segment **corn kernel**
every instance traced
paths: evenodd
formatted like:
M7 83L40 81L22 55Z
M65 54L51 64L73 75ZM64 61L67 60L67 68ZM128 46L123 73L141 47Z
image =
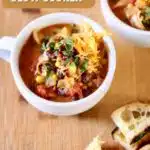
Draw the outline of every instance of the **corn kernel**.
M45 82L45 77L39 75L35 77L37 78L35 79L38 84L41 84Z

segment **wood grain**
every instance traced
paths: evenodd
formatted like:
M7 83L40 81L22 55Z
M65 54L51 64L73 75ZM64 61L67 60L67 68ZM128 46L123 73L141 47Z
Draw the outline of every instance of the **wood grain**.
M95 136L99 134L103 140L107 141L107 146L112 145L116 146L111 137L111 132L114 127L110 117L111 112L120 106L135 100L150 100L150 79L149 75L150 53L150 49L142 49L138 48L134 45L130 44L121 37L117 35L106 26L99 7L99 0L96 0L96 3L93 8L85 9L42 9L40 14L25 13L18 9L4 9L0 1L0 36L7 35L17 35L21 29L23 27L31 20L47 13L68 11L82 14L93 19L108 29L112 34L117 50L117 67L114 80L110 90L101 102L94 108L89 111L77 116L71 117L55 117L45 114L39 112L34 108L23 100L18 91L13 80L9 64L1 60L0 61L0 150L83 150L92 139ZM114 146L110 146L109 148Z

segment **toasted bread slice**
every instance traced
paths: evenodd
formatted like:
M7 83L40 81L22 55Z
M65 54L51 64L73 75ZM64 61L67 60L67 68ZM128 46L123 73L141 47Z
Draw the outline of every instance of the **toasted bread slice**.
M127 142L127 140L123 134L119 129L120 128L115 128L112 132L112 136L114 140L121 144L122 146L128 150L137 150L147 144L150 143L150 133L145 134L143 137L139 135L137 142L131 145ZM146 149L149 150L150 150L150 149Z
M150 144L148 144L139 149L140 150L150 150Z
M139 103L141 102L137 102L135 103L129 104L118 109L112 113L112 118L114 122L123 134L125 137L128 143L131 145L135 143L138 136L142 134L146 130L150 130L150 106L149 104Z
M123 146L125 149L130 150L136 150L137 146L136 148L136 144L135 146L131 146L131 145L127 143L125 136L123 134L119 129L119 128L116 127L112 132L112 135L113 139Z
M93 140L88 146L85 150L101 150L101 144L105 143L101 141L99 136L98 136L93 139Z

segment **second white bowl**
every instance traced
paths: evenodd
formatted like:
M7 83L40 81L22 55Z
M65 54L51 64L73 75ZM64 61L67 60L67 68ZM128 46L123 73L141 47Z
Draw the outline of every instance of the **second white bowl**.
M109 0L101 0L101 8L104 18L106 21L106 22L111 29L115 32L119 34L123 37L127 39L130 43L131 42L137 46L144 47L150 47L150 31L145 31L138 29L135 28L128 25L122 21L117 17L115 15L112 11L109 4Z

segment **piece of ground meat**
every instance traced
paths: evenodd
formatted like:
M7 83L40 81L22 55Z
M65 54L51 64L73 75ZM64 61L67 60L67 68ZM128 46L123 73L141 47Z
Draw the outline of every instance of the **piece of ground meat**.
M77 95L79 99L83 98L82 87L83 86L82 83L77 83L72 87L74 88L69 89L69 91L67 93L68 96L74 97L75 96L76 97Z
M36 88L36 93L40 96L46 98L55 98L57 95L52 88L48 88L44 86L46 85L37 85Z

